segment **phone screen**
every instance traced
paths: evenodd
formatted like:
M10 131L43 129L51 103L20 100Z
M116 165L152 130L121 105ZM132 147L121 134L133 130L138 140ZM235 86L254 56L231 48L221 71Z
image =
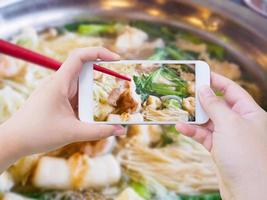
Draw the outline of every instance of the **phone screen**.
M114 123L123 123L132 122L136 123L141 122L174 122L178 121L191 122L195 122L195 64L154 63L110 63L104 62L97 65L110 69L119 73L130 77L133 81L127 81L99 72L94 71L93 94L93 100L94 104L93 111L93 115L94 121L101 122L107 121Z

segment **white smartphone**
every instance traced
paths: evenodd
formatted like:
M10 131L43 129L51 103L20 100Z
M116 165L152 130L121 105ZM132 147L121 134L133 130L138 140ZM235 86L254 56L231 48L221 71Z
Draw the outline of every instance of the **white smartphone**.
M101 61L89 62L85 64L79 78L79 117L81 121L90 123L119 124L174 124L180 121L197 124L202 124L208 121L208 117L203 110L199 101L198 94L198 89L203 85L210 85L210 70L208 64L202 61L173 61L168 60L160 61L136 60L123 60L114 62L105 62ZM131 81L126 81L104 73L93 70L93 63L104 67L131 78Z

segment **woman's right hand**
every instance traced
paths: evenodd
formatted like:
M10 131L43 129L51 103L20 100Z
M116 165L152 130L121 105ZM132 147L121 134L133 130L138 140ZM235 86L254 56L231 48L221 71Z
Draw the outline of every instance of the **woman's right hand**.
M219 181L220 191L223 199L266 199L267 173L267 114L253 99L247 92L234 82L218 74L212 73L211 83L213 88L223 93L223 97L219 97L207 86L205 86L199 91L199 95L202 106L210 118L209 122L203 125L192 125L181 123L176 124L177 130L203 144L211 153L215 163Z

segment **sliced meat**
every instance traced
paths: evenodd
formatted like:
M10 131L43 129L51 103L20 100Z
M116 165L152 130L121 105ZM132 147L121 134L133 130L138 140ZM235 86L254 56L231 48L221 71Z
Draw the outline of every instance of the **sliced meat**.
M189 94L192 94L190 95L195 96L195 82L191 81L188 81L188 90Z
M126 113L131 113L137 110L138 103L135 100L131 95L131 94L130 90L126 90L121 94L116 102L117 107L115 113L119 114Z
M126 91L126 89L129 89L130 88L130 84L126 81L118 81L118 83L119 87L113 89L110 93L108 97L108 103L113 106L117 106L117 102L120 97L122 94L122 93Z
M124 91L120 88L116 88L112 90L108 97L108 103L113 106L117 106L117 102L120 97L120 96L123 92Z
M206 51L207 49L207 48L206 44L195 44L189 41L179 38L176 41L176 46L182 49L182 50L195 52L197 53L201 53Z
M23 68L23 67L17 65L17 64L14 59L7 56L1 55L0 56L0 79L3 78L12 78L19 75L22 72Z
M188 97L184 99L183 99L182 103L182 107L187 111L193 116L195 116L195 98L193 97Z
M124 53L125 52L135 50L141 47L142 47L143 43L148 39L148 35L143 31L142 30L127 26L122 34L120 34L117 38L115 43L116 51Z
M185 72L181 71L180 73L182 74L180 75L183 80L190 81L194 81L195 79L195 74L187 72Z
M220 61L216 59L211 59L207 53L202 53L199 58L205 60L209 65L212 71L213 71L224 76L225 76L230 79L235 80L240 79L241 77L241 71L239 66L233 63L226 61Z
M88 146L84 148L84 153L90 156L91 157L101 156L107 154L111 153L116 143L116 140L114 136L110 136L112 137L108 137L108 138L93 142L90 143L90 148L88 144Z
M116 108L114 112L116 114L129 113L129 114L137 112L141 110L141 99L140 95L137 94L135 90L136 90L136 88L134 82L135 81L131 81L130 85L128 82L125 84L128 84L127 89L123 91L116 102Z
M144 42L142 46L139 49L132 52L125 52L124 56L125 55L126 55L128 59L146 59L151 56L155 53L155 49L158 48L163 48L165 46L164 41L160 38L153 41L148 41Z
M125 29L116 39L114 51L118 52L119 53L124 57L130 59L145 59L153 54L155 50L155 48L161 48L165 46L165 45L164 41L160 38L156 39L153 41L148 41L148 34L143 31L139 29L127 26Z
M49 28L47 29L43 32L41 33L40 37L45 40L50 40L56 38L58 36L58 32L57 29L53 28Z
M154 108L152 109L157 109L161 107L162 103L160 99L161 98L159 98L155 96L149 95L147 99L144 104L144 108L149 107Z
M128 127L127 138L124 140L128 141L130 137L132 142L133 141L136 143L141 144L147 146L149 146L160 141L163 132L162 128L158 125L149 125L143 126L137 125L133 125Z

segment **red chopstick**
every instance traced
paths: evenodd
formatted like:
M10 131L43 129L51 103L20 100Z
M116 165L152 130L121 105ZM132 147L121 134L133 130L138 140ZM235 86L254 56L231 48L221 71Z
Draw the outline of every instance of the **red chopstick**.
M4 40L0 39L0 53L1 53L14 57L33 63L47 68L55 70L59 69L62 64L62 63L58 61L38 53L22 47L9 42ZM130 77L125 76L113 71L95 64L93 66L94 70L96 70L124 80L131 81Z
M132 80L128 77L120 74L111 70L100 66L96 64L93 64L94 71L95 70L100 71L106 74L108 74L115 77L129 81L130 81Z

